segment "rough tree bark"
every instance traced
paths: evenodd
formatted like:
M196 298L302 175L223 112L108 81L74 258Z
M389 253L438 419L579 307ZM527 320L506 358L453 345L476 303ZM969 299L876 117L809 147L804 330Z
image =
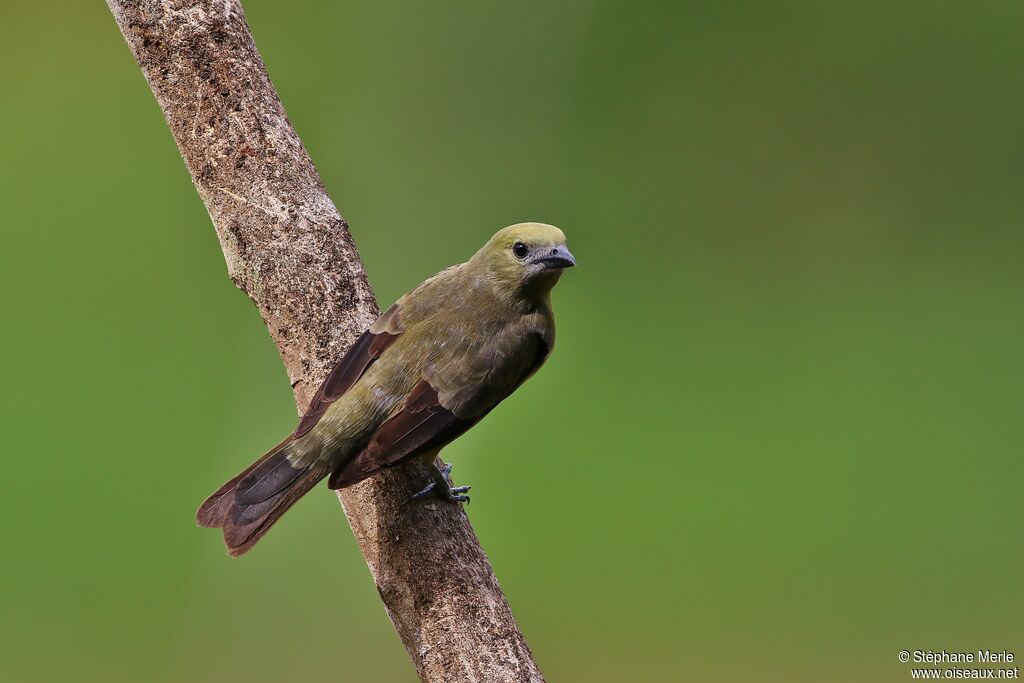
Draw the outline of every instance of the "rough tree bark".
M300 412L346 348L378 316L378 307L345 222L330 199L310 159L290 123L262 63L238 0L108 0L108 5L155 96L219 237L231 279L255 302L283 358ZM423 681L543 681L465 512L455 505L414 506L401 504L427 481L426 473L416 464L376 477L339 493L343 507L390 617Z

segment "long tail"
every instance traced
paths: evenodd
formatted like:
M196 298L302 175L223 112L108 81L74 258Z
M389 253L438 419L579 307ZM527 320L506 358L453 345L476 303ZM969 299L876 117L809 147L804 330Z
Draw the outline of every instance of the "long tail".
M328 473L316 464L295 468L287 459L293 439L289 436L265 455L218 489L201 505L196 514L197 524L210 528L222 528L225 543L231 556L243 555L263 536L286 510Z

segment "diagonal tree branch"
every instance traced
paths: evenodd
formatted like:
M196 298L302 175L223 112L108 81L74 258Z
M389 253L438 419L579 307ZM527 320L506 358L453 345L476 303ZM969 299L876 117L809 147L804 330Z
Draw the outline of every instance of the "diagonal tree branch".
M300 412L349 344L378 317L378 307L345 222L330 199L306 151L292 127L268 77L249 30L239 0L108 0L108 4L155 96L219 237L231 279L256 303L284 361ZM427 480L423 469L413 464L373 478L339 493L345 512L394 625L423 681L543 681L465 512L455 505L407 506L401 504Z

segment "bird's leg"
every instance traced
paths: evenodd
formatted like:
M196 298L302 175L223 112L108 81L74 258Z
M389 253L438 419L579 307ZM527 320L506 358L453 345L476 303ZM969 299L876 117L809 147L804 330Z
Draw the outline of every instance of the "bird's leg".
M467 486L452 487L449 476L452 468L451 464L446 464L443 468L439 468L435 461L429 468L433 481L423 489L412 496L409 501L420 499L429 496L436 497L450 502L469 503L471 499L465 493L469 491L471 487Z

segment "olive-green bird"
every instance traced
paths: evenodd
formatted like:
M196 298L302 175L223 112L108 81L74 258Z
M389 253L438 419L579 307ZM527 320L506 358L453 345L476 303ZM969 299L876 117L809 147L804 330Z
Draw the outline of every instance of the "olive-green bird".
M523 223L501 229L468 262L445 269L399 299L356 341L320 387L294 433L210 496L197 511L197 522L203 527L220 527L231 556L246 553L293 503L327 475L331 490L350 486L384 469L417 457L430 465L434 481L414 497L434 495L450 501L468 502L468 486L450 487L447 469L439 470L434 460L441 449L473 426L542 366L553 346L556 333L549 295L564 269L576 264L561 230L548 224Z

